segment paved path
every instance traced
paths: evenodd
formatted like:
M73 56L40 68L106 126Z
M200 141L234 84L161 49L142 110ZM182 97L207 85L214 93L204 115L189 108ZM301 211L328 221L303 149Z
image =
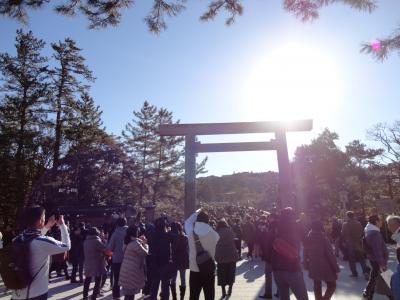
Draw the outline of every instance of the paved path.
M249 261L243 260L238 263L236 280L230 300L252 300L259 299L258 295L262 294L264 290L264 265L262 261L258 260ZM337 284L337 289L333 299L361 300L361 293L367 282L361 277L356 279L348 277L350 273L347 262L339 260L341 270ZM52 280L50 286L49 295L49 299L56 300L75 300L82 299L82 292L83 286L78 284L70 284L68 281L58 280ZM308 279L307 272L303 272L309 294L309 300L314 299L312 288L312 282ZM389 268L395 271L396 265L396 260L394 252L392 248L390 252ZM0 299L10 299L10 293L4 293L4 286L0 286ZM221 290L216 286L216 299L221 299ZM112 300L110 291L105 294L105 296L98 299L103 299ZM385 299L385 297L378 296L373 298L376 300ZM185 299L189 298L187 294ZM275 286L273 291L276 291Z

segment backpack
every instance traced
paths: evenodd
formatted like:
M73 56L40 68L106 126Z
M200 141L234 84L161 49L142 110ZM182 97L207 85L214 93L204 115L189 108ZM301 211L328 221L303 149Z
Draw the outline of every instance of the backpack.
M39 235L34 235L24 239L21 234L10 244L4 248L0 250L0 274L5 286L9 289L16 290L23 289L30 286L36 276L40 271L44 267L42 266L36 274L32 276L29 264L30 250L30 242Z
M193 232L196 249L196 262L198 266L200 273L208 275L213 274L214 274L215 270L215 263L213 259L209 253L205 250L201 244L201 242L198 235L197 234Z

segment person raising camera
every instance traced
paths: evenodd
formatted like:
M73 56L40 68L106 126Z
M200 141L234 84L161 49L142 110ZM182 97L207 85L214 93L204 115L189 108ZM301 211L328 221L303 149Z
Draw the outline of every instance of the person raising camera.
M71 245L67 227L61 214L56 220L55 216L51 216L46 224L45 221L45 209L39 206L32 206L24 210L23 217L25 224L23 232L13 240L14 250L19 253L24 253L22 261L17 262L20 268L24 268L31 276L30 283L24 288L13 290L12 296L12 300L24 299L37 300L46 300L48 296L48 284L49 264L50 256L56 254L63 253L70 250ZM61 242L51 237L45 236L48 230L57 223L61 233Z

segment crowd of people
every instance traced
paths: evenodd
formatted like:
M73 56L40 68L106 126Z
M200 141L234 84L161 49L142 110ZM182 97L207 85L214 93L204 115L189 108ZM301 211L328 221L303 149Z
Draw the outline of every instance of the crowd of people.
M261 259L265 265L265 291L259 298L271 299L275 296L282 300L290 300L290 292L299 300L308 300L308 295L302 271L306 271L313 282L315 300L329 300L334 295L339 272L338 257L348 262L351 271L350 276L355 278L359 276L357 264L361 267L362 276L367 281L364 291L359 291L365 299L372 300L375 291L391 299L400 300L400 268L392 275L390 285L386 285L381 274L387 270L388 252L382 229L384 222L392 240L400 245L400 216L389 216L385 221L374 213L366 219L357 219L353 211L347 212L345 221L334 218L327 222L316 216L299 215L291 208L267 212L255 209L231 206L219 208L200 209L181 222L171 221L165 213L152 222L144 223L140 215L128 220L121 214L112 225L95 227L82 222L67 226L63 216L50 216L46 223L45 210L37 205L26 209L24 219L26 228L12 240L3 245L24 254L14 263L31 277L12 292L12 300L24 299L39 300L47 299L49 279L55 270L57 277L63 276L73 284L83 284L82 299L88 299L90 283L94 280L94 287L90 296L92 300L104 295L106 285L112 288L112 299L134 300L138 295L142 299L183 300L188 293L190 300L198 300L202 291L206 300L215 300L215 278L221 290L223 300L233 295L237 262L243 259ZM11 282L4 270L0 270L5 283ZM241 255L245 244L248 249L246 256ZM395 253L400 261L400 247ZM73 267L70 275L68 268L68 262ZM189 283L185 279L189 269ZM273 281L278 289L273 292Z

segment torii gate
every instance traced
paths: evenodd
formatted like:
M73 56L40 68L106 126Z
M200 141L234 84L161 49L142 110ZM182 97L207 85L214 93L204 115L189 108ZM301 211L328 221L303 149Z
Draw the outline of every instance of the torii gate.
M292 206L293 202L291 174L287 147L286 132L301 131L311 131L313 124L312 120L299 120L286 122L278 121L258 122L218 123L178 124L168 124L160 125L158 133L162 136L185 136L185 201L184 205L185 217L188 217L196 208L196 153L217 152L244 151L253 151L276 150L277 154L279 173L279 198L281 207ZM260 133L271 133L275 133L275 138L267 142L215 143L202 144L196 141L196 135L235 134Z

